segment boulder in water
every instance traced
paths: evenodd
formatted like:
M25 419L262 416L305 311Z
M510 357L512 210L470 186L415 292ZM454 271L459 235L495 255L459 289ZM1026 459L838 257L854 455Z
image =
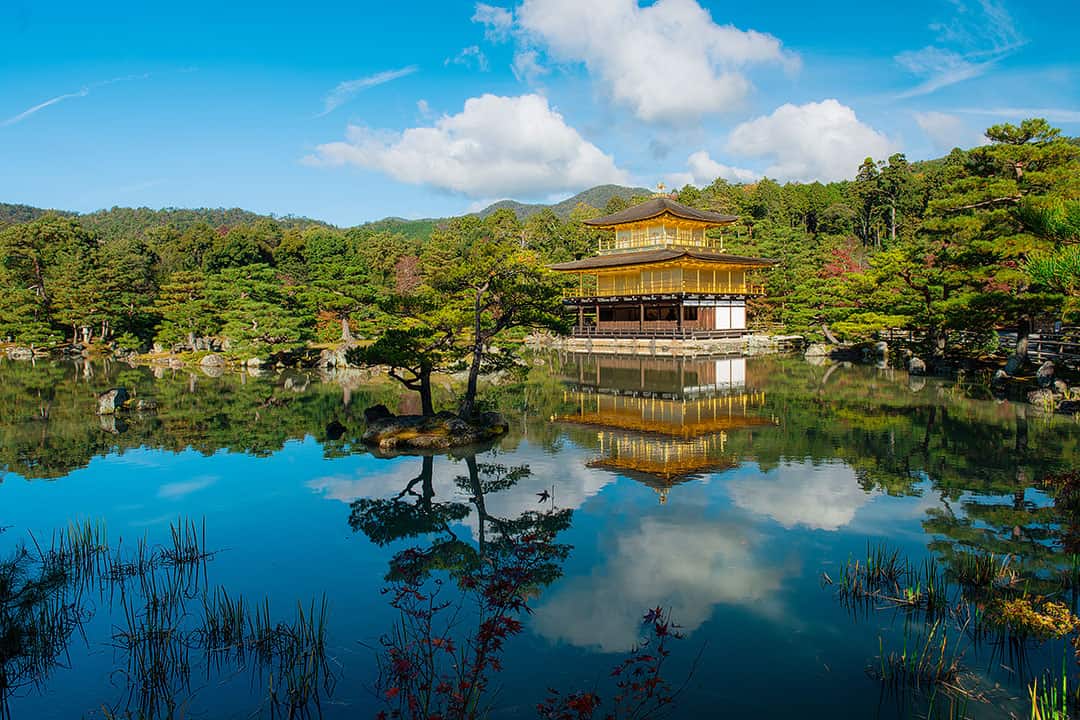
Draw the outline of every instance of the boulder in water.
M921 359L917 357L912 357L909 362L908 369L909 374L918 376L925 375L927 370L925 362Z
M1025 363L1025 358L1017 355L1011 355L1008 359L1004 369L1007 374L1011 376L1017 375L1022 369Z
M98 396L98 415L109 415L114 414L123 407L130 397L125 387L119 387L108 390Z
M1054 374L1055 368L1053 362L1048 360L1039 367L1036 373L1036 379L1040 387L1044 388L1051 387L1054 382Z
M368 426L361 439L365 444L385 450L440 450L476 444L499 437L509 431L508 423L497 413L484 413L470 422L450 413L441 413L434 416L409 415L403 416L388 416L368 421Z
M394 416L388 408L383 404L379 404L363 410L366 423L370 423L389 418Z

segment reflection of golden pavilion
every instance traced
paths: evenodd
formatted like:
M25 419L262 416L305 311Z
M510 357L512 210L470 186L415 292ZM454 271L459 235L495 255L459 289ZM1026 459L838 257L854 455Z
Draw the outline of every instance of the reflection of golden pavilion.
M746 358L679 358L570 356L564 360L563 375L570 383L563 400L576 409L557 416L553 420L597 429L595 440L598 457L587 466L608 469L649 485L659 492L663 504L670 488L706 473L729 469L737 464L737 458L727 451L728 431L775 424L773 417L760 415L765 403L765 393L746 388Z

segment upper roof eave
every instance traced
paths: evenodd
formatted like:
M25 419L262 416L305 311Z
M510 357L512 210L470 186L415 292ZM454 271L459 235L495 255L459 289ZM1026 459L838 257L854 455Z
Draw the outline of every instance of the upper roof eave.
M669 262L683 257L710 262L739 265L767 267L776 265L778 261L766 258L756 258L680 248L678 249L665 248L663 249L594 256L574 261L553 264L548 266L551 270L560 271L593 270L614 267Z
M738 220L737 216L701 210L683 205L667 197L658 197L612 214L584 221L584 224L594 227L611 227L651 219L669 214L677 218L712 225L722 225L734 223Z

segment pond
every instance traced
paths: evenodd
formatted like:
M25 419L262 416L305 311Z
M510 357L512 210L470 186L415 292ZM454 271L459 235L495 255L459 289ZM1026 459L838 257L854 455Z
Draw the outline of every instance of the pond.
M377 403L409 410L416 400L379 380L294 373L220 376L122 365L0 362L0 538L7 560L0 568L0 718L123 717L372 717L422 701L433 715L457 704L495 718L538 717L538 706L571 697L565 718L599 700L602 711L641 716L1009 717L1030 714L1029 683L1042 673L1076 672L1072 646L1060 639L1022 641L987 628L985 602L944 590L973 557L992 558L994 583L1025 584L1015 597L1053 597L1076 609L1078 526L1047 480L1076 466L1080 428L1072 419L1042 415L1022 404L977 397L961 384L870 366L812 365L797 357L673 359L561 355L535 357L527 373L487 389L486 398L510 420L511 433L495 445L445 455L383 457L360 444L364 408ZM97 393L123 385L135 409L114 417L97 415ZM868 592L867 558L906 576ZM954 667L939 683L923 672L931 646Z

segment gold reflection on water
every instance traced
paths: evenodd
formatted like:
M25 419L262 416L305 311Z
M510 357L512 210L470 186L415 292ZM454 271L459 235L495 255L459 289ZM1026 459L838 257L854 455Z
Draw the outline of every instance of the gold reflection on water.
M650 394L648 388L634 388L634 394L625 394L622 388L582 388L564 391L563 401L575 411L553 416L552 421L595 428L596 457L587 463L587 467L606 469L626 476L656 489L661 503L665 503L671 487L708 473L730 469L738 464L737 456L728 450L729 432L779 424L778 419L765 411L766 395L764 391L733 387L702 394Z

